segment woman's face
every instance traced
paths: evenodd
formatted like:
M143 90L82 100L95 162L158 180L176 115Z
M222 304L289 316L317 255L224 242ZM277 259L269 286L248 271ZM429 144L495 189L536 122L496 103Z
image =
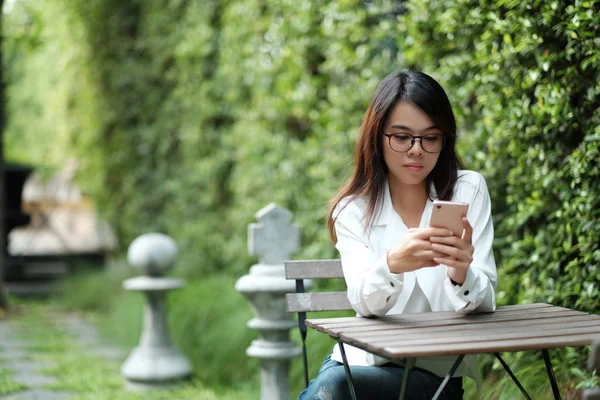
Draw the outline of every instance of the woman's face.
M426 178L434 168L439 157L439 153L431 153L423 150L423 142L426 149L430 151L435 150L441 146L443 134L441 130L422 109L412 103L401 101L395 105L384 127L384 134L393 135L389 137L382 135L384 159L389 171L388 175L390 180L394 180L406 185L415 185L424 184ZM410 146L411 139L409 135L416 136L429 135L425 138L414 140L414 144L408 151L398 152L393 150L403 150Z

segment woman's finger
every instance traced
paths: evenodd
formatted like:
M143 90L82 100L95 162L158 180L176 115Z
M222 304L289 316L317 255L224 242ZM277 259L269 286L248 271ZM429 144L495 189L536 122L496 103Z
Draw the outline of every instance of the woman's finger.
M460 257L461 249L458 248L453 246L445 245L437 243L435 243L431 245L431 249L435 251L443 253L446 255L455 257L459 258Z
M460 238L456 236L448 237L443 237L435 236L430 238L430 242L433 243L438 243L443 244L450 245L454 247L460 246L465 241Z
M464 229L462 237L462 241L463 240L467 242L470 243L472 242L472 234L473 232L472 227L465 216L464 218L463 216L462 221Z
M451 246L467 252L473 253L474 249L470 242L460 238L456 237L446 237L448 238L440 237L433 237L430 239L432 244L441 244Z
M461 249L454 247L439 244L435 243L437 244L432 244L432 250L446 254L446 258L455 259L460 262L464 262L468 264L472 263L472 253L467 250Z
M444 228L439 228L430 227L426 228L416 228L414 231L414 237L419 239L428 240L431 236L448 237L453 236L453 232L449 230Z
M426 250L419 254L419 258L424 259L442 258L447 257L447 255L443 253L431 250Z
M462 262L460 260L449 258L442 258L436 257L432 259L434 260L433 261L438 264L442 264L447 266L463 270L465 270L469 267L470 263Z
M413 243L412 247L416 250L431 250L432 243L428 240L416 239L414 239Z

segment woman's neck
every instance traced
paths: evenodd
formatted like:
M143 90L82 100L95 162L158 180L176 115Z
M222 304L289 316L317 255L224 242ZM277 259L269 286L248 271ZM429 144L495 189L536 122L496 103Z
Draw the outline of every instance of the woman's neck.
M416 185L409 185L393 179L389 179L389 187L392 204L395 211L400 215L407 227L418 227L427 200L426 181Z

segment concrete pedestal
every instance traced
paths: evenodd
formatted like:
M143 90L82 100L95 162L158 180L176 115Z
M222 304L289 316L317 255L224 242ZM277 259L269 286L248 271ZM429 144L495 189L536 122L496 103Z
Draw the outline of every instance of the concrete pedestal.
M261 224L250 224L249 229L249 252L260 256L260 263L252 267L249 274L241 277L234 287L247 298L256 316L247 323L248 327L259 331L259 338L253 341L246 352L248 356L259 359L261 363L261 400L289 400L289 361L301 353L301 348L289 339L289 331L298 325L292 316L288 313L284 294L295 292L295 282L285 278L284 261L299 248L299 229L290 223L292 213L272 203L257 213L257 217L261 220Z
M131 353L121 368L121 373L127 380L127 387L134 390L141 390L157 388L167 388L190 376L192 372L191 365L181 352L172 345L167 324L165 301L165 296L169 291L183 287L185 283L179 279L162 278L157 276L168 269L164 264L172 264L176 253L173 249L173 243L161 236L146 236L145 240L133 243L130 247L129 256L130 262L147 273L151 273L155 276L141 276L123 281L123 287L127 290L142 292L146 297L147 301L144 310L144 324L139 344Z

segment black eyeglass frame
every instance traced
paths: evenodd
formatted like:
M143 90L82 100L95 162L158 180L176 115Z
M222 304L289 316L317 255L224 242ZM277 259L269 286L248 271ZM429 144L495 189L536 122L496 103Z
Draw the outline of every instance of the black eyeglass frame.
M398 134L390 134L384 132L383 135L387 137L389 142L390 148L393 151L399 153L404 153L410 151L414 145L417 139L421 139L421 148L426 152L432 154L437 154L441 152L445 146L447 137L445 135L431 134L424 135L420 136L414 136L410 134L406 133ZM428 136L442 136L442 146L440 151L435 152L426 151L422 144L423 143L422 139ZM411 136L411 146L407 150L403 151L399 151L395 150L391 144L391 138L394 136Z

